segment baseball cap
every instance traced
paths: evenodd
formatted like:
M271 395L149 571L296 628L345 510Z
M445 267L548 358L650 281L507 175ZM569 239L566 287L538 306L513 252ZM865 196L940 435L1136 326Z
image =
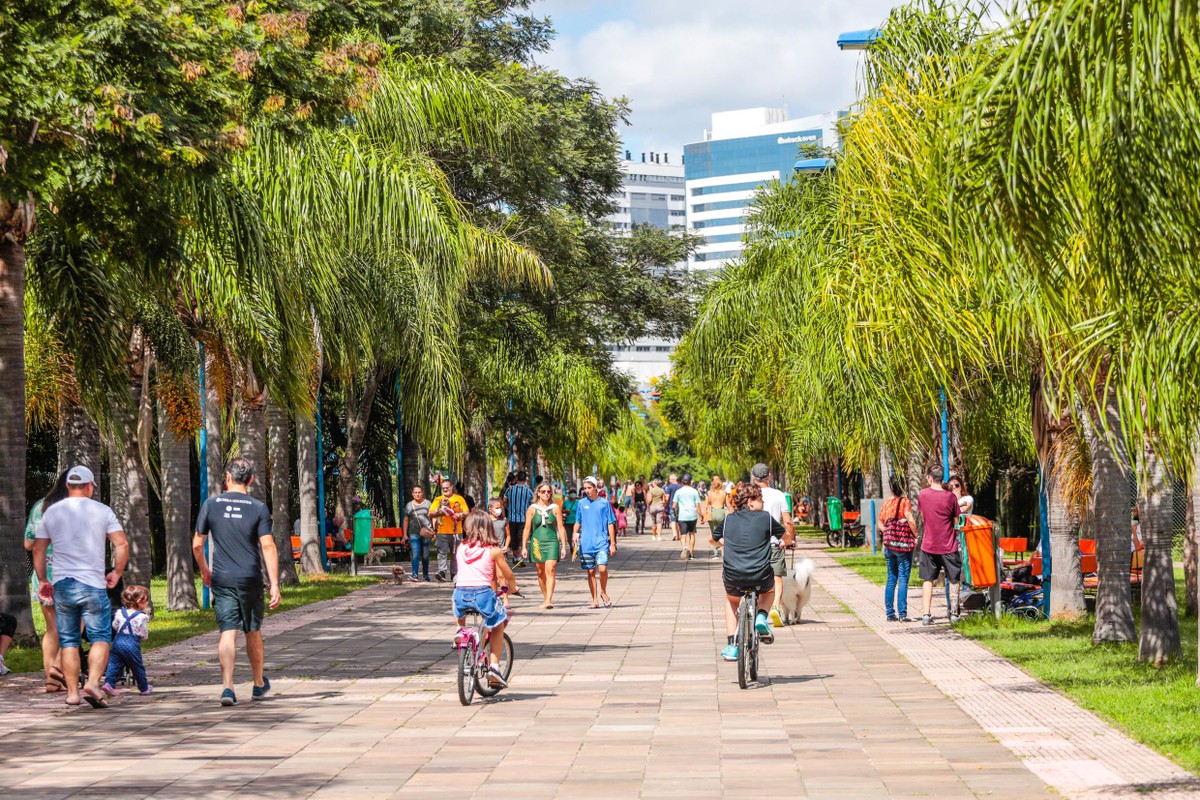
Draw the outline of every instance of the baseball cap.
M588 476L583 479L582 483L586 485L590 483L591 484L597 487L601 485L600 481L596 478L592 476Z
M66 481L67 485L78 486L95 483L95 477L91 470L85 466L80 465L71 468L67 475Z
M767 478L770 474L770 469L765 463L758 463L753 466L751 470L751 476L753 479L760 480Z

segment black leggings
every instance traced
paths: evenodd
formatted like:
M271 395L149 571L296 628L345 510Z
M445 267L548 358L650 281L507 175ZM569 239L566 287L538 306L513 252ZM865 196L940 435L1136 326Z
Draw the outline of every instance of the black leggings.
M0 637L7 637L11 638L15 635L17 624L17 617L0 611Z

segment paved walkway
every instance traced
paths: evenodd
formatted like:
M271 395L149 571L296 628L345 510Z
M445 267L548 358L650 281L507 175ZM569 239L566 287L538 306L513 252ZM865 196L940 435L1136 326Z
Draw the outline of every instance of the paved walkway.
M614 609L587 610L586 585L577 567L565 565L556 609L541 611L532 574L522 570L527 596L511 629L518 654L511 687L495 699L463 708L454 692L448 586L381 586L268 620L268 667L274 687L270 701L223 709L216 704L217 671L210 637L148 653L154 697L122 696L110 711L36 709L0 737L0 784L12 798L333 798L468 797L495 798L748 797L874 798L891 797L1053 797L1054 792L1014 754L899 653L892 633L885 638L842 603L869 603L857 576L821 557L820 578L804 623L782 630L764 655L765 686L739 691L732 666L716 658L723 639L719 564L703 559L681 563L669 543L623 541L610 586ZM248 672L240 671L239 695L249 695Z

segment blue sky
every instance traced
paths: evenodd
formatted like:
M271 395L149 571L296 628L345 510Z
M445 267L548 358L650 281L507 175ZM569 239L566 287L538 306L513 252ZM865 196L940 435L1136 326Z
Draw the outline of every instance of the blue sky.
M633 109L631 127L624 132L626 146L638 158L641 151L681 153L683 144L700 140L713 112L758 106L786 106L793 118L840 108L855 100L859 54L838 51L835 40L840 32L876 26L897 0L608 0L543 0L532 7L534 13L551 16L559 36L550 52L539 57L539 62L575 77L587 76L597 81L606 96L626 95Z

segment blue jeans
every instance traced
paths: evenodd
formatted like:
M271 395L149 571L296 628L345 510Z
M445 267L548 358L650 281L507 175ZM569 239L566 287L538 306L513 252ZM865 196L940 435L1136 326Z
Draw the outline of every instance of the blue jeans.
M911 553L895 551L885 548L884 552L887 569L887 576L885 588L885 611L888 619L907 618L907 595L909 579L911 568Z
M418 578L418 569L421 568L424 579L429 579L429 561L430 539L419 535L415 536L409 536L412 561L411 562L411 574L414 579Z
M90 643L110 643L112 638L112 611L107 592L102 588L93 587L68 577L54 583L54 605L57 612L56 626L58 631L61 648L81 648L81 621Z

